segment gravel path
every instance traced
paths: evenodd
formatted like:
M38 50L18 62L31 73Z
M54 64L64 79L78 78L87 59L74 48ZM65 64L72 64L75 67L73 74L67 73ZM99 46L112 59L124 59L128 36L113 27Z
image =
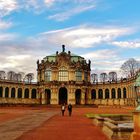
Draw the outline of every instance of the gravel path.
M0 140L14 140L19 137L24 133L29 131L35 128L40 126L44 122L49 119L53 116L57 114L59 112L55 111L35 111L31 113L29 113L25 116L23 117L17 118L13 120L8 121L0 124Z

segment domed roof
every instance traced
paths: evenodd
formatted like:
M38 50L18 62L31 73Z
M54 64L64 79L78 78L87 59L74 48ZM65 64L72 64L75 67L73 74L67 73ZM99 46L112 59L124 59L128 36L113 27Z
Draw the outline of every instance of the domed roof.
M74 54L69 51L68 52L67 54L65 51L65 47L66 46L62 45L62 52L58 54L58 50L56 53L56 54L49 55L43 58L44 61L55 62L56 61L56 57L62 55L66 54L64 55L68 56L68 54L71 58L72 63L74 61L75 62L80 61L80 62L84 60L84 58L75 54Z

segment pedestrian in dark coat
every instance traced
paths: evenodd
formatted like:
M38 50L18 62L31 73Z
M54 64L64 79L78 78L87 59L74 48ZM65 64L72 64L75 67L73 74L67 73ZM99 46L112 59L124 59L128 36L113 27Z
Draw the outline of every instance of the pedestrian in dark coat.
M62 116L64 116L65 108L65 104L62 104L61 108Z
M72 112L72 105L70 104L69 103L68 108L69 116L71 116Z

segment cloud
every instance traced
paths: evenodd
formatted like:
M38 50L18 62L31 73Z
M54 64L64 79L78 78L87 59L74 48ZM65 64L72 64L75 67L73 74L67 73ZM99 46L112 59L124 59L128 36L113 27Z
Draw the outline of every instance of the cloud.
M63 21L68 19L73 16L78 14L89 10L95 8L95 5L90 5L88 6L79 6L72 8L74 9L69 9L66 11L62 12L52 15L48 16L48 19L53 19L57 21Z
M54 3L56 0L44 0L44 4L45 3L47 7L51 7Z
M12 22L7 22L0 20L0 31L3 30L7 29L11 27L12 27L13 23L12 25Z
M12 12L18 9L18 5L17 0L0 0L0 17L3 17L10 14Z
M102 49L104 50L99 50L92 52L84 54L82 56L87 59L100 60L107 60L111 58L112 58L112 59L117 57L118 56L116 51L107 49Z
M100 73L105 72L108 74L109 72L113 71L117 72L118 76L119 77L123 76L121 74L120 68L123 63L124 63L125 59L120 57L119 54L120 53L115 50L103 49L105 50L98 50L93 52L87 53L81 56L85 57L83 58L90 59L91 61L91 71L92 69L91 73L95 73L98 74L99 77Z
M118 46L122 48L130 48L135 49L136 48L140 48L140 41L115 41L110 44L112 44L116 46Z
M91 25L89 28L87 24L86 26L84 26L74 27L57 30L46 32L43 33L38 35L37 37L33 38L34 42L35 42L38 44L46 44L46 42L55 46L55 45L60 44L64 44L71 47L76 48L88 48L97 46L99 44L109 44L107 43L112 42L118 37L130 34L133 32L133 29L131 29L124 27L125 28L121 27L92 27Z
M0 33L0 45L2 42L11 41L17 37L17 35L10 33Z

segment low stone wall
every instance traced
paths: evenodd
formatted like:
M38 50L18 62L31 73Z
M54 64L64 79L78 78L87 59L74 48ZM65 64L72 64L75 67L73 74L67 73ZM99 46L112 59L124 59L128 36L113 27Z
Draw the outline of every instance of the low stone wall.
M114 119L114 120L108 117L107 119L107 117L95 116L93 120L93 124L100 127L105 134L112 140L129 140L132 132L133 132L133 127L119 127L119 124L130 123L130 120L132 123L131 118L132 120L132 116L127 115L121 116L123 115L119 116L115 118Z

